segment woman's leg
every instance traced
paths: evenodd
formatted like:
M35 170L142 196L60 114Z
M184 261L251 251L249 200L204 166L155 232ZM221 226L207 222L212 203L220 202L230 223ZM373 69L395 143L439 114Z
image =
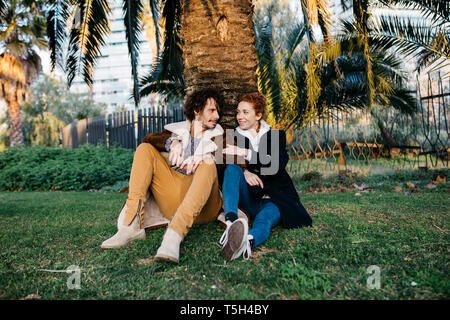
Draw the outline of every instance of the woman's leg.
M238 205L241 205L244 209L249 215L254 216L256 207L255 202L251 197L249 193L247 183L244 176L242 169L238 166L234 164L228 164L225 170L222 191L223 205L225 214L232 212L233 213L237 214L238 210Z
M280 219L280 213L278 208L272 201L262 200L263 204L262 203L262 208L256 216L251 229L248 234L253 236L254 242L253 247L256 247L268 239L271 229L279 223Z

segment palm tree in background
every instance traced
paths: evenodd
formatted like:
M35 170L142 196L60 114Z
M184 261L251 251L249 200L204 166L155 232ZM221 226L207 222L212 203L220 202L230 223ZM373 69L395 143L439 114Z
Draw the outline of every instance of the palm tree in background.
M45 18L42 14L42 3L38 1L12 0L7 3L1 1L0 10L0 43L2 52L0 55L0 75L1 95L8 107L10 123L10 145L11 147L23 144L23 140L22 125L20 107L21 103L27 100L32 80L41 72L41 60L35 50L36 47L44 49L47 45L45 37Z
M250 0L229 1L221 0L210 1L198 0L149 0L157 36L162 38L164 44L149 74L140 78L137 72L139 45L138 39L141 23L143 6L141 0L123 0L124 20L134 83L133 96L138 107L140 95L150 92L174 89L177 94L185 94L201 88L213 86L221 89L226 98L225 115L222 121L227 126L234 126L234 108L240 94L268 87L274 88L272 108L277 108L282 95L274 93L285 89L273 87L280 81L263 76L266 71L260 57L258 61L254 44L255 38L252 17L253 10ZM365 61L367 102L369 106L373 103L376 93L372 52L380 52L396 46L405 55L420 57L420 66L441 65L440 57L448 62L448 2L436 0L341 0L353 8L352 32L341 36L358 40L350 42L354 48L344 50L351 52L362 52ZM77 73L82 75L89 86L92 80L92 71L104 41L109 32L108 18L110 13L107 0L56 0L48 11L49 37L53 66L62 48L63 39L67 36L69 40L69 54L65 65L70 82ZM334 18L330 17L328 0L301 0L304 30L308 50L303 52L307 58L305 64L306 107L299 118L312 120L320 114L320 99L322 88L321 70L331 63L337 68L337 59L343 51L340 39L333 39L330 32ZM406 16L401 24L399 18L391 17L372 18L369 10L375 5L391 6L395 5L422 10L427 17L432 18L432 23L426 27ZM320 32L312 32L318 25ZM284 73L289 69L285 62ZM275 110L274 115L278 117L279 112ZM161 35L159 31L160 27L164 30ZM290 101L295 105L299 101ZM258 81L256 70L260 76ZM70 34L66 31L71 28Z
M379 50L397 50L407 59L413 59L417 60L416 71L420 72L426 69L429 73L438 70L450 65L450 1L440 0L341 0L343 10L347 10L352 7L355 20L352 27L347 26L346 36L351 37L358 36L363 42L368 61L371 61L366 47L372 46ZM370 13L372 7L377 8L391 8L393 12L374 17ZM421 14L420 18L410 15L399 15L395 13L399 10L415 10Z
M416 70L420 72L426 68L430 72L450 66L450 1L440 0L383 0L388 7L400 9L411 9L419 11L422 16L421 20L410 16L400 17L393 15L384 15L379 18L374 20L373 27L369 34L373 39L374 46L378 49L383 50L387 50L393 47L397 48L408 58L412 58L417 59Z
M260 66L259 67L260 90L266 95L269 106L269 122L288 131L288 138L292 137L296 130L303 128L310 122L320 117L325 117L333 110L349 111L353 109L371 109L372 103L385 108L393 108L404 114L414 114L418 108L416 99L409 91L405 84L407 76L403 70L401 59L396 55L377 50L369 47L372 66L371 81L368 80L366 53L360 43L360 39L356 34L353 38L347 37L337 40L330 47L318 46L318 57L327 57L318 67L317 72L319 88L315 106L311 107L308 103L309 91L305 85L308 81L308 65L310 61L311 50L307 37L307 27L302 23L295 25L288 33L286 44L281 48L274 48L271 36L271 19L265 24L256 26L258 38L257 45ZM379 128L386 140L390 140L384 129L382 121L377 121ZM369 101L368 91L369 83L373 84L373 101ZM335 56L335 49L339 49L339 54ZM332 54L327 51L331 49Z
M253 11L251 0L241 0L232 2L224 0L207 1L197 0L149 0L149 5L152 10L156 33L159 37L160 12L162 8L161 24L164 28L164 48L153 66L153 72L146 77L147 88L143 87L144 93L158 86L184 83L187 95L194 90L209 87L215 87L222 91L225 97L224 115L221 121L226 127L235 125L234 108L240 94L257 90L256 68L257 62L252 15ZM65 67L70 84L76 74L81 74L88 85L92 86L92 72L101 49L109 32L109 19L111 11L107 0L62 0L54 2L48 11L49 39L53 67L56 63L62 51L66 37L69 42L69 51ZM137 107L140 100L139 76L137 70L139 50L139 35L141 31L143 4L142 0L123 0L124 21L134 83L133 96ZM179 76L179 70L183 71L183 82Z

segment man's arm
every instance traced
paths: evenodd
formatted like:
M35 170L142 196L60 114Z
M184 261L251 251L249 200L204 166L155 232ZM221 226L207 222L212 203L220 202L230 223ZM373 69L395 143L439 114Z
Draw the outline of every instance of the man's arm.
M143 143L149 143L153 145L159 152L166 152L166 140L172 136L171 132L167 130L165 130L162 132L150 133L145 136L143 140Z

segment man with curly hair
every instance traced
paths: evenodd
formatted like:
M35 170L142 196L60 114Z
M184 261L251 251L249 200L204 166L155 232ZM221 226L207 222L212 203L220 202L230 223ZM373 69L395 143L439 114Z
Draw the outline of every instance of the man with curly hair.
M158 205L154 210L159 210L166 222L167 228L160 246L154 258L178 263L180 245L193 223L205 223L215 221L223 204L219 191L219 185L214 155L218 148L214 141L216 137L222 137L224 131L218 123L223 105L223 97L219 92L213 89L206 89L193 92L186 98L184 112L187 120L166 125L163 133L148 134L136 150L130 176L128 197L119 215L118 232L112 237L102 243L101 248L113 248L122 247L132 240L145 238L144 213L151 205ZM151 191L155 204L149 203L147 191ZM167 159L159 152L169 152Z

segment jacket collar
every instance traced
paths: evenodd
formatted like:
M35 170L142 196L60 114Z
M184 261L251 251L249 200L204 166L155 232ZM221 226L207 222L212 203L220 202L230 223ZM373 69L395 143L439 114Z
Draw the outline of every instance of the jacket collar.
M165 129L174 133L177 135L182 136L186 134L190 134L191 122L192 121L187 120L185 121L177 122L168 124L164 127ZM217 124L213 129L209 129L205 131L202 137L203 140L204 138L209 139L216 136L223 135L223 128L219 125L221 124Z
M209 129L204 132L201 138L201 142L193 154L202 154L217 151L217 146L211 139L214 137L223 135L224 131L220 124L217 124L213 129ZM182 141L183 148L186 148L189 142L190 135L191 121L187 120L186 121L178 122L165 125L165 129L180 137Z
M239 127L236 128L236 131L240 134L248 138L249 139L254 150L257 151L259 146L259 142L262 136L271 130L271 126L261 119L260 122L260 129L256 137L253 137L248 130L244 130Z

